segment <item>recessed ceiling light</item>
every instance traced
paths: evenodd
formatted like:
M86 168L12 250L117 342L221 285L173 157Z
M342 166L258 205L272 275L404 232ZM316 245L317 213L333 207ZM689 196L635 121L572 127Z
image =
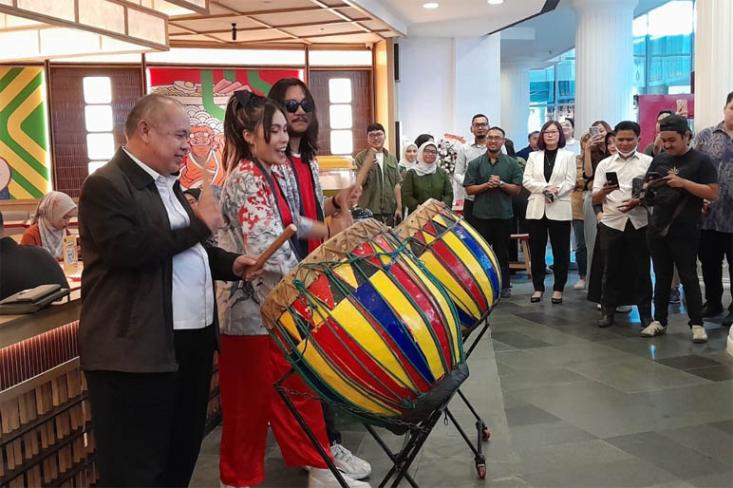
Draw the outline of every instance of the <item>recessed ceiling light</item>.
M437 9L439 6L440 5L436 2L430 2L423 4L423 8L428 9Z
M493 5L499 5L503 3L505 1L503 0L488 0L488 4Z

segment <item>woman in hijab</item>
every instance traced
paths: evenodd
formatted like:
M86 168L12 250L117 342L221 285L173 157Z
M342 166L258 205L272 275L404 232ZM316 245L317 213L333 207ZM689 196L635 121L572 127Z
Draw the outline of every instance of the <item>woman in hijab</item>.
M437 161L438 147L433 141L427 141L420 146L417 153L417 163L414 168L404 173L401 190L403 206L410 211L414 210L421 204L431 198L442 201L450 207L453 199L453 192L450 176L442 169L438 167Z
M77 215L77 205L66 193L51 191L42 198L33 217L31 225L24 233L21 240L21 245L42 246L57 258L62 258L64 236L69 234L67 228L71 219Z
M415 144L410 144L404 148L403 156L398 165L398 169L403 176L406 171L414 168L417 163L417 156L418 146Z

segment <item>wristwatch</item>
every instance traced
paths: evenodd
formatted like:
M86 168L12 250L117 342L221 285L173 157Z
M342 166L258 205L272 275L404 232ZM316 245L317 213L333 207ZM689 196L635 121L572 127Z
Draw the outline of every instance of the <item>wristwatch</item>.
M499 188L503 188L503 187L505 183L501 180L500 180L499 184Z

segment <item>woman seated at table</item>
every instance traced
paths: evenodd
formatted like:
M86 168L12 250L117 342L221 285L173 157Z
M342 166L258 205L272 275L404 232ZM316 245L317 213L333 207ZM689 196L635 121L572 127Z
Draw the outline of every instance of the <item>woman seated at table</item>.
M77 205L68 194L55 191L51 191L41 199L31 222L31 226L25 231L21 239L21 245L39 246L45 248L56 258L62 258L64 236L69 235L68 228L70 220L77 215Z
M412 169L404 172L401 190L403 207L412 212L421 204L431 198L441 201L450 207L453 199L453 193L451 179L445 171L438 167L437 160L438 147L432 140L422 144L418 150L417 163Z

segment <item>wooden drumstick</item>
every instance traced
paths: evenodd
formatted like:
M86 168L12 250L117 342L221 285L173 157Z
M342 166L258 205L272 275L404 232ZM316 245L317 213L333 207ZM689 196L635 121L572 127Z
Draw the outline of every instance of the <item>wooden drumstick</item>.
M290 224L285 229L278 237L257 259L253 267L254 270L262 268L268 259L286 242L297 232L297 228L295 224Z

